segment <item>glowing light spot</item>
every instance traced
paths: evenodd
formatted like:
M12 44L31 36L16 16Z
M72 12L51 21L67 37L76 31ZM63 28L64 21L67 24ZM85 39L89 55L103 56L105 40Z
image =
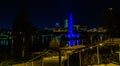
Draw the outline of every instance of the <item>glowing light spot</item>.
M102 46L104 44L101 43L98 45Z
M90 47L91 50L93 47Z
M60 26L58 22L55 24L55 27L59 27Z
M85 51L85 49L82 49L82 51Z

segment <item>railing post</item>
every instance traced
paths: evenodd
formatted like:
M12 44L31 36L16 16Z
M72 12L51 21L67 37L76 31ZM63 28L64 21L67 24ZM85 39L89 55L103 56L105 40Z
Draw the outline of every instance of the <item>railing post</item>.
M97 46L97 62L99 66L99 46Z
M91 45L93 41L93 37L91 36L90 36L90 41Z
M27 63L24 65L27 66Z
M42 35L42 44L44 44L44 35Z
M44 66L44 55L41 60L41 62L42 66Z
M32 66L34 66L34 62L32 60Z
M118 52L119 56L119 65L120 63L120 43L119 46L119 54Z
M79 65L81 66L81 50L79 53L79 62L80 60L79 64L80 63Z
M2 66L2 62L0 65Z
M61 63L61 51L59 49L59 66L63 65Z
M67 62L67 66L69 66L69 54L67 54L67 60L68 58Z

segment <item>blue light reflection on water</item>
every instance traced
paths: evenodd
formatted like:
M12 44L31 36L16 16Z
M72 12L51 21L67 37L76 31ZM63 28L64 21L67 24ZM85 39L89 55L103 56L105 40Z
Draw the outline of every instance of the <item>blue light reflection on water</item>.
M72 46L80 44L80 40L77 39L76 41L76 38L80 38L80 34L67 34L66 37L70 40L68 42L68 46ZM74 41L74 39L75 39L75 40Z

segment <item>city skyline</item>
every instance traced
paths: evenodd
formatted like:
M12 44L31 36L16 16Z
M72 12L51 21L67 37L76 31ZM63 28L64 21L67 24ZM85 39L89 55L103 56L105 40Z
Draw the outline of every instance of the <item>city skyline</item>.
M12 1L5 0L7 1L2 1L1 3L0 20L0 28L5 28L9 29L9 28L11 29L12 22L16 19L15 18L19 13L20 8L25 6L28 10L29 14L29 19L33 24L33 25L38 28L49 27L53 27L57 21L58 22L59 22L63 27L65 19L68 18L69 14L69 12L71 8L69 5L70 5L70 1L68 0L48 1L50 0L32 1L24 0L23 2L23 0L16 2L18 1L10 0ZM72 9L73 14L73 18L74 24L85 25L85 26L94 27L98 26L98 25L100 22L102 18L102 14L101 14L105 9L109 8L112 3L113 3L112 0L100 1L102 0L97 1L93 0L94 1L84 0L86 1L81 0L81 1L74 0L72 3L72 5L73 11ZM116 3L119 7L119 1L115 1L117 2L113 2Z

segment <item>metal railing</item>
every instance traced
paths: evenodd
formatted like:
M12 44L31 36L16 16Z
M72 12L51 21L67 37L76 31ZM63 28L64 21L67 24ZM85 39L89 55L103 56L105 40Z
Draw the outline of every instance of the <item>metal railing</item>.
M88 66L90 65L95 66L93 65L107 64L105 65L117 63L116 65L118 65L120 62L120 41L119 41L120 39L114 38L116 39L108 39L104 41L100 42L98 42L94 45L89 46L82 49L72 51L72 53L68 55L67 56L67 60L65 61L66 65L64 66L78 66L79 63L79 66ZM49 53L51 53L49 52L53 50L49 50L47 51L46 51L42 54L39 55L24 63L24 66L35 66L34 63L35 62L41 62L41 65L39 63L39 66L43 66L44 66L42 62L43 62L42 60L36 61L35 60L40 57L42 57ZM116 52L117 50L118 52L118 53ZM75 61L78 60L77 62Z
M39 62L39 65L43 66L42 58L39 60L35 60L37 59L44 56L49 53L51 53L49 52L53 50L44 50L43 53L31 59L26 62L20 63L22 64L16 64L12 66L37 66L33 64L36 62Z

